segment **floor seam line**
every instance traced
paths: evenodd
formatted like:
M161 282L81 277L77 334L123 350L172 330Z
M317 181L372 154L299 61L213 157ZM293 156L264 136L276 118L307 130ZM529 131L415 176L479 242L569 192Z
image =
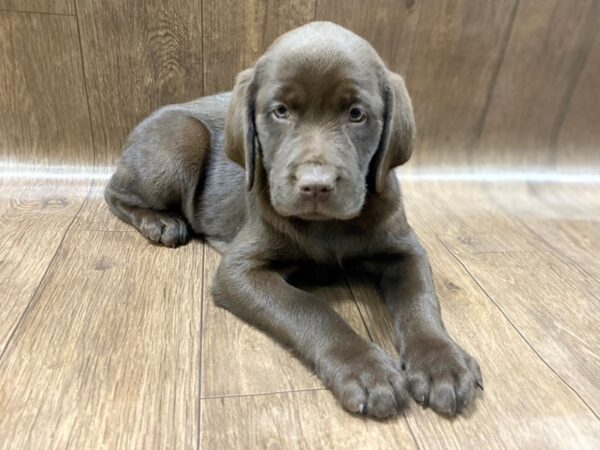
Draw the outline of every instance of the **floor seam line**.
M0 366L2 365L5 353L6 353L17 331L22 324L25 318L36 305L43 286L46 280L51 267L52 267L55 262L57 257L61 251L66 238L71 231L72 227L83 208L91 191L92 191L94 182L92 182L89 187L85 197L83 199L77 211L66 228L60 241L39 282L34 292L28 302L22 314L9 335L4 347L0 353Z
M203 397L200 399L203 400L225 399L238 398L253 397L278 395L283 394L290 394L308 392L328 391L328 389L324 387L320 388L311 388L291 390L277 391L259 393L243 394L236 394L218 395Z
M206 244L202 244L201 284L200 307L200 336L198 361L199 365L198 374L198 388L197 411L198 415L197 422L197 427L196 446L199 450L201 447L202 417L202 375L203 361L202 359L203 355L204 333L204 314L205 288Z
M588 272L576 261L569 256L560 251L547 241L544 237L539 234L532 228L528 224L518 217L513 216L513 214L505 210L508 213L509 217L515 220L527 229L545 245L549 251L551 253L556 255L558 259L565 263L568 262L573 265L574 269L578 271L582 276L597 279L596 275Z
M600 417L575 388L572 387L546 360L531 343L493 298L483 287L478 280L461 260L438 238L438 239L441 244L469 275L481 291L508 322L526 344L536 355L549 370L570 390L579 398L586 407L595 417L600 422Z
M410 434L416 446L417 450L420 450L420 446L417 440L413 430L408 419L408 417L405 409L403 412L402 410L402 415L406 424Z
M369 340L374 343L374 339L370 329L364 317L361 309L358 303L358 301L350 284L346 275L344 275L344 280L347 287L352 297L352 298L361 318L361 320L367 332Z
M588 272L584 268L580 266L578 262L555 247L546 239L538 233L528 224L524 220L513 213L501 203L491 196L489 190L482 188L483 192L487 199L498 207L508 218L524 227L534 236L539 239L550 253L555 254L560 261L568 265L568 263L572 264L574 269L578 271L583 277L590 277L599 281L596 275ZM539 254L539 251L532 251Z

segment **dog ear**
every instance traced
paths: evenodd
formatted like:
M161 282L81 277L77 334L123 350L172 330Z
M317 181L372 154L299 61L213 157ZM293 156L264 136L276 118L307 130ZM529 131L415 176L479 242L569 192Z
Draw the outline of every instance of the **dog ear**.
M407 162L412 154L416 131L412 103L406 88L404 80L401 76L385 69L383 84L384 109L383 128L378 150L373 160L374 164L375 186L376 192L380 193L384 190L387 177L390 170Z
M238 74L229 105L226 119L224 144L225 152L229 159L245 168L246 174L246 184L247 190L251 190L254 183L256 160L256 147L257 139L255 125L255 111L254 68L242 71Z

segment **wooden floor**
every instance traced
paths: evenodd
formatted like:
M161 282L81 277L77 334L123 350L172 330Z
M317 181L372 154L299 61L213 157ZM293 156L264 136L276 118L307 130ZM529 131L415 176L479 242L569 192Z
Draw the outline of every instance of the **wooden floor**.
M269 338L213 305L210 290L220 255L198 241L175 250L150 245L139 234L110 215L102 199L102 181L10 178L0 180L0 449L191 448L220 449L291 448L376 448L600 448L600 184L409 180L403 182L409 219L429 251L446 324L453 336L481 362L486 388L466 415L450 420L414 404L397 420L378 422L347 414L308 370ZM319 292L359 332L393 352L388 315L370 285L359 278Z

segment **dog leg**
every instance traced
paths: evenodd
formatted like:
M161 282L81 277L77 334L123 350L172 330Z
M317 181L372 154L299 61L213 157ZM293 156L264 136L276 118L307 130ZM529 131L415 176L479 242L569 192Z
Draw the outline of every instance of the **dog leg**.
M201 122L172 107L166 107L144 120L132 133L127 142L123 157L119 163L116 171L105 190L105 198L112 212L121 219L137 228L141 234L154 243L172 247L184 244L189 240L188 224L184 217L193 217L194 201L204 159L210 141L208 131Z
M170 247L176 247L187 242L189 237L188 226L184 218L175 213L158 211L152 209L148 207L139 207L133 205L142 203L140 199L132 200L131 194L122 196L108 188L105 191L105 197L112 212L122 220L134 226L142 235L155 244L161 244ZM121 199L123 197L129 198L129 202Z
M464 410L472 400L476 386L482 388L482 379L478 363L449 336L442 322L439 303L434 286L431 271L426 253L411 230L403 240L402 248L391 262L388 257L385 262L372 263L368 265L370 271L377 271L380 276L380 289L392 315L397 347L407 374L411 392L416 401L429 406L437 412L451 416Z
M376 345L363 339L337 314L324 302L312 295L288 284L279 273L271 270L233 248L224 257L218 270L214 286L214 296L216 304L229 310L247 322L267 332L281 343L292 348L306 362L313 368L320 379L336 396L342 405L349 411L384 418L394 416L406 406L408 398L404 377L397 362Z

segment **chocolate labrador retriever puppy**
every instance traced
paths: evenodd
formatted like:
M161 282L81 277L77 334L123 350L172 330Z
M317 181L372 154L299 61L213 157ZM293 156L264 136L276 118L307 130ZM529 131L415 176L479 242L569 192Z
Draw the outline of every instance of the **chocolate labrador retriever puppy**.
M188 241L189 227L223 253L214 288L214 301L296 351L348 410L382 418L397 414L407 403L408 394L442 414L452 415L465 409L482 382L477 362L449 337L443 325L426 254L406 220L399 185L391 169L406 162L412 153L415 129L411 102L402 77L387 70L372 46L343 27L317 21L282 35L251 68L240 73L232 93L224 93L184 104L164 107L139 124L127 141L124 154L105 192L111 210L153 242L175 247ZM358 266L375 276L381 293L391 312L401 364L355 332L325 302L287 282L286 276L309 263L342 267Z

